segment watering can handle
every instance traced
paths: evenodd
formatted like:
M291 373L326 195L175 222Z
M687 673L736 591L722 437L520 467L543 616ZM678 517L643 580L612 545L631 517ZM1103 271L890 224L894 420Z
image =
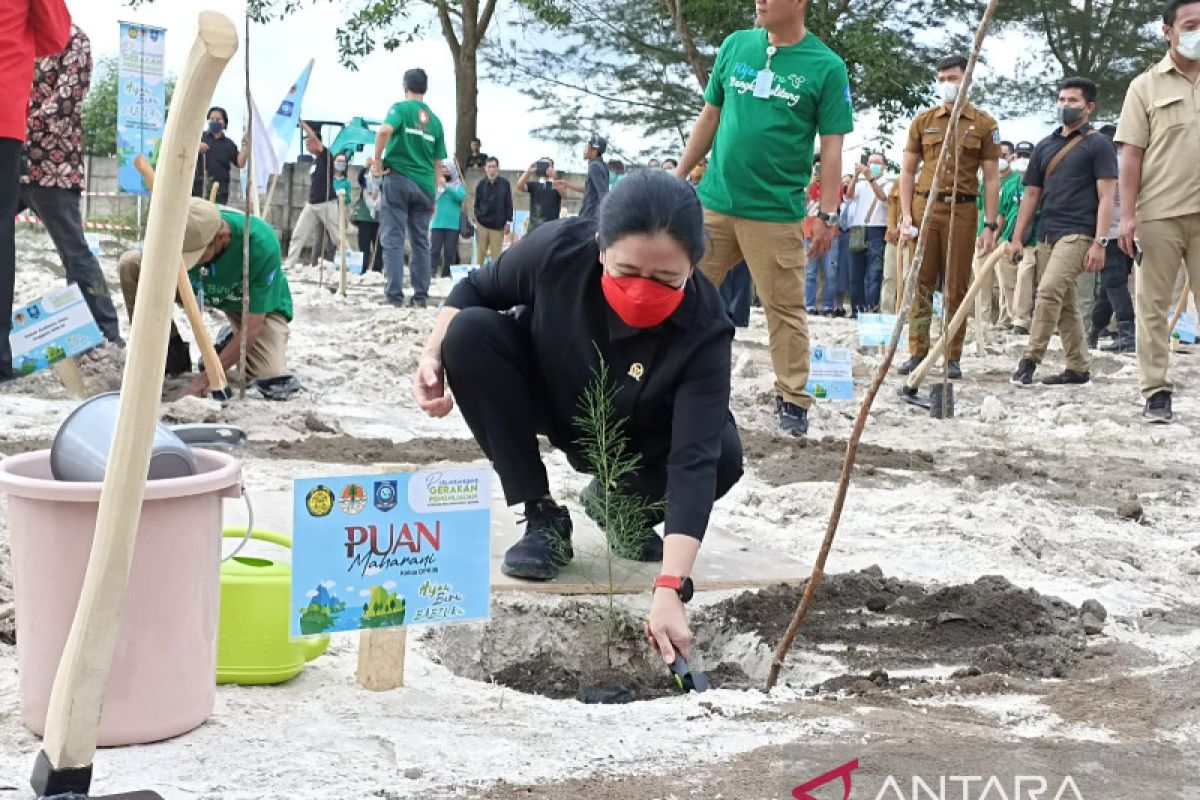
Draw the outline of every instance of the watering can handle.
M261 530L244 530L240 527L230 527L223 532L223 538L241 538L243 543L239 548L247 541L251 539L277 544L288 549L292 547L292 540L287 535Z
M254 513L252 504L248 492L241 486L241 496L247 508L247 523L242 540L233 552L221 559L221 564L235 557L245 546L248 541L252 538L266 538L266 532L259 533L254 530ZM223 537L231 535L231 531L223 531ZM237 536L236 528L232 535ZM290 547L290 540L287 545Z

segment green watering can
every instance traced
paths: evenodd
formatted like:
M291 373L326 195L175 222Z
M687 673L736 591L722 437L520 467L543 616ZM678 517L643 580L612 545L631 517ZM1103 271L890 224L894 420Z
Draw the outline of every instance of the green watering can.
M329 636L295 639L289 637L291 566L264 559L245 556L235 556L221 564L220 609L217 666L217 683L251 685L283 683L299 674L306 663L325 652L329 643ZM291 549L291 538L281 534L253 529L249 538L271 543ZM227 538L246 538L245 526L224 529L223 536Z

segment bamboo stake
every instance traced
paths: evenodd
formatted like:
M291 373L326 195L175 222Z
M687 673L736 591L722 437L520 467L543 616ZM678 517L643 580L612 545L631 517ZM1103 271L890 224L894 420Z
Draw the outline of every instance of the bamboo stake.
M269 215L276 184L280 175L276 174L271 176L263 207Z
M1186 281L1180 298L1170 322L1168 333L1168 339L1174 331L1186 308L1188 298L1190 291L1190 280Z
M803 622L810 610L815 592L823 576L826 562L835 537L848 490L849 482L858 448L872 403L880 390L890 368L916 288L916 280L919 270L913 269L907 279L903 306L899 309L888 350L862 403L848 443L834 504L826 532L810 578L807 583L792 620L774 656L767 681L768 691L776 684L785 659ZM969 85L989 25L998 5L998 0L990 0L975 35L974 46L964 75L964 85ZM927 204L920 228L913 264L919 264L922 258L933 204ZM939 177L950 143L948 136L943 143L935 170L930 195L935 197L939 186ZM958 123L968 92L962 91L955 103L951 115L951 128Z
M244 19L244 67L246 100L248 117L246 146L247 152L246 170L250 179L247 183L248 192L245 201L245 214L243 234L242 301L239 362L239 399L245 400L248 382L247 368L248 354L249 280L250 236L253 218L250 197L257 199L257 189L254 183L254 154L253 149L254 127L254 105L251 98L250 85L250 18L248 10Z
M210 194L209 199L215 205L219 189L219 184L214 180L211 186Z

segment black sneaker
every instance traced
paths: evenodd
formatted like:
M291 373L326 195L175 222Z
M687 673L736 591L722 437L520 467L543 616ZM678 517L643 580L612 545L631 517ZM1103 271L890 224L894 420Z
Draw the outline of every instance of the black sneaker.
M952 361L946 363L946 369L947 377L952 380L957 380L962 378L962 372L959 361Z
M1026 358L1022 358L1010 379L1010 383L1019 386L1030 386L1033 382L1033 378L1037 365L1030 359Z
M644 516L646 525L643 531L629 537L630 541L620 542L613 542L611 538L608 539L614 553L620 557L643 562L662 562L664 547L662 538L652 529L664 518L663 511L656 513L648 513ZM603 514L601 490L597 479L593 478L580 494L579 500L586 514L608 535Z
M1165 424L1172 421L1172 397L1171 392L1163 390L1154 394L1146 400L1143 412L1143 416L1147 422L1157 424Z
M1040 382L1044 385L1049 385L1053 386L1062 385L1085 385L1090 383L1090 371L1079 372L1068 369L1059 374L1050 376Z
M552 579L558 575L560 568L570 562L573 557L571 542L572 524L568 510L548 498L527 503L525 516L526 532L520 540L506 551L501 570L507 576L531 580L543 581Z
M913 356L898 366L896 371L901 375L908 375L919 366L924 359L923 357Z
M192 364L188 343L177 337L170 337L168 344L165 366L165 373L168 378L191 372Z
M805 436L808 431L808 414L807 410L797 405L784 400L777 395L776 400L776 406L780 427L783 432L793 436Z
M420 299L413 297L408 300L405 305L412 308L427 308L427 301L424 299Z
M1011 333L1015 335L1022 336L1028 336L1030 332L1028 328L1020 325L1013 325L1011 329Z

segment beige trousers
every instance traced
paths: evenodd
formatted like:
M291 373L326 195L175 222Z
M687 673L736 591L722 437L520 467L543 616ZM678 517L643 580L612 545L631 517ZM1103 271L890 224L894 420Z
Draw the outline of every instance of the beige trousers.
M704 210L704 220L709 246L699 268L714 286L720 286L729 270L742 259L746 261L766 316L770 353L775 374L775 392L785 400L806 409L812 406L812 398L805 389L809 373L810 344L804 293L804 269L806 258L801 220L786 223L757 221Z
M1139 383L1142 396L1148 398L1159 391L1173 391L1173 385L1168 376L1170 341L1167 328L1178 297L1176 288L1182 260L1195 301L1200 306L1200 213L1167 219L1141 222L1139 241L1143 250L1143 258L1138 273L1135 297Z
M1074 234L1060 238L1054 244L1044 243L1038 245L1035 281L1038 287L1029 342L1024 356L1037 364L1041 363L1051 338L1057 328L1065 355L1067 369L1077 372L1087 372L1090 365L1084 328L1077 301L1077 280L1085 270L1084 258L1093 241L1092 237Z

